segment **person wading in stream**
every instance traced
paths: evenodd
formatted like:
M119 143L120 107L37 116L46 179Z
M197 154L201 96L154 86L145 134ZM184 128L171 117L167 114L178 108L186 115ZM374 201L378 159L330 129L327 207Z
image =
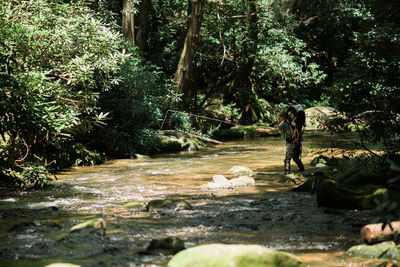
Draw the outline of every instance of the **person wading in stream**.
M260 132L272 134L281 131L286 141L286 153L284 163L285 174L291 173L290 162L292 158L302 172L304 170L304 166L300 158L302 150L302 129L299 129L296 124L296 117L297 113L295 109L288 108L288 114L284 111L280 112L279 118L282 123L276 128L272 130L262 129L256 129Z

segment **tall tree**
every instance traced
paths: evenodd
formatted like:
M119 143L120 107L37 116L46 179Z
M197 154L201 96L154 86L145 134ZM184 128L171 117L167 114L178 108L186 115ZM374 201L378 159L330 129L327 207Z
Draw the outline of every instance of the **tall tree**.
M193 92L190 88L191 75L193 67L193 60L199 41L199 35L203 19L204 9L205 0L194 0L191 5L191 14L189 19L189 23L184 45L174 79L177 84L175 90L178 92L183 93L186 99L190 99Z
M149 13L151 6L151 0L142 0L140 4L139 10L139 14L137 17L137 30L135 40L135 42L138 47L140 51L144 53L146 50L146 43L149 25L148 24L148 19Z
M135 4L133 0L123 0L122 21L122 31L127 40L134 45L135 45L135 19L134 15L135 7L134 3Z

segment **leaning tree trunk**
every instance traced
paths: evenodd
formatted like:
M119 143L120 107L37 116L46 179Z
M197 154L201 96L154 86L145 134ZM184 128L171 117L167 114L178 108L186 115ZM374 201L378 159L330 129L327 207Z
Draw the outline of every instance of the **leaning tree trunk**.
M191 8L191 12L189 24L186 36L184 43L184 46L177 69L175 73L174 79L177 85L176 84L175 90L180 93L184 93L184 98L189 99L192 93L193 93L190 89L190 79L192 71L193 65L193 59L198 45L199 39L199 34L201 27L203 19L204 6L205 0L193 0Z
M122 32L128 41L134 45L135 45L135 28L134 21L135 23L134 16L134 3L130 0L123 0L122 21Z
M142 0L140 6L139 10L139 14L137 18L137 28L135 40L136 40L136 44L141 52L144 53L146 52L146 44L148 29L148 19L149 13L151 6L151 0Z

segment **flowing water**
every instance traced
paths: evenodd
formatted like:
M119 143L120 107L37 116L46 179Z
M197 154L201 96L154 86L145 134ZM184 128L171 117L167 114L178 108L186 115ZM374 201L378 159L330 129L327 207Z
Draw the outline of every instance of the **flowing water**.
M160 155L139 159L111 161L99 166L74 168L58 175L53 187L45 190L24 192L1 192L0 203L0 266L42 266L54 262L67 262L87 266L165 266L172 256L159 253L149 253L145 251L151 240L172 236L181 238L187 247L213 242L241 244L260 244L270 248L292 252L300 257L309 266L375 266L382 262L349 257L345 252L352 245L360 243L359 228L370 221L372 216L368 211L338 210L317 207L315 195L289 191L295 186L281 181L284 152L284 143L279 137L268 137L228 142L214 147L209 147L196 152L184 152ZM225 173L234 165L246 166L257 172L255 186L224 190L203 190L200 186L211 181L212 176ZM148 201L167 197L185 199L193 206L194 210L184 211L167 210L147 212L143 210L125 208L124 204L131 202L140 202L146 205ZM104 218L107 224L106 235L88 233L70 234L69 229L78 223L97 217ZM330 145L331 136L320 134L306 136L304 159L307 168L312 156L312 150L325 148Z

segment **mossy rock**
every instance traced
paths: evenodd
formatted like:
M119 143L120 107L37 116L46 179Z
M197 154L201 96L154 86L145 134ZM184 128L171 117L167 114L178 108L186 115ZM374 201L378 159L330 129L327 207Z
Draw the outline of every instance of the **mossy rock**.
M186 201L181 199L165 198L167 199L159 200L153 200L148 203L145 210L149 211L161 209L166 209L185 210L191 210L194 208Z
M322 172L315 172L317 173L312 174L307 180L303 182L297 187L292 190L292 191L299 192L303 192L314 193L315 191L316 185L320 179L326 179L326 177L324 173Z
M314 191L315 185L315 179L313 176L312 178L308 178L307 180L303 182L297 187L292 190L292 191L299 192L307 192L312 193Z
M147 248L147 252L162 252L165 254L174 254L180 251L185 249L184 241L176 237L167 237L169 238L161 239L156 239L152 240Z
M164 131L160 131L159 136L159 142L156 150L159 152L176 152L188 150L189 151L195 151L200 149L200 148L205 146L203 141L197 138L193 137L189 134L183 132L170 130L166 130Z
M89 220L74 226L70 229L70 232L75 232L80 231L87 228L100 229L105 230L106 228L106 223L104 219L100 218L94 218L96 219Z
M289 267L293 266L305 266L303 262L298 258L290 253L272 250L262 246L256 245L239 245L217 244L206 244L184 250L175 255L168 263L168 267L229 267L233 266L238 267L263 267L267 266L271 267L278 266L285 266Z
M354 256L358 256L358 257L375 259L382 258L386 255L389 250L393 250L392 251L387 257L391 255L395 256L399 256L398 251L398 249L396 245L393 241L386 241L388 242L384 242L373 245L359 245L351 247L348 251L349 255ZM397 254L392 252L397 249Z
M126 208L135 209L144 209L145 207L146 206L141 203L137 202L129 202L131 203L127 203L123 206Z
M330 179L320 179L316 184L317 201L319 206L335 208L365 209L370 209L376 206L375 201L386 199L388 196L388 189L374 185L369 184L365 185L347 185L341 184L334 180Z
M396 246L391 248L384 253L381 258L383 258L395 260L400 261L400 245L398 245Z
M203 142L201 140L194 138L188 138L184 144L183 143L183 147L185 150L192 151L196 151L200 149L200 148L205 146Z
M159 145L158 146L158 150L161 152L176 152L184 150L184 148L183 148L185 143L183 140L174 138L174 137L161 136L160 139Z
M282 183L291 184L299 184L304 178L301 174L289 173L291 174L287 174L280 179L280 180Z

